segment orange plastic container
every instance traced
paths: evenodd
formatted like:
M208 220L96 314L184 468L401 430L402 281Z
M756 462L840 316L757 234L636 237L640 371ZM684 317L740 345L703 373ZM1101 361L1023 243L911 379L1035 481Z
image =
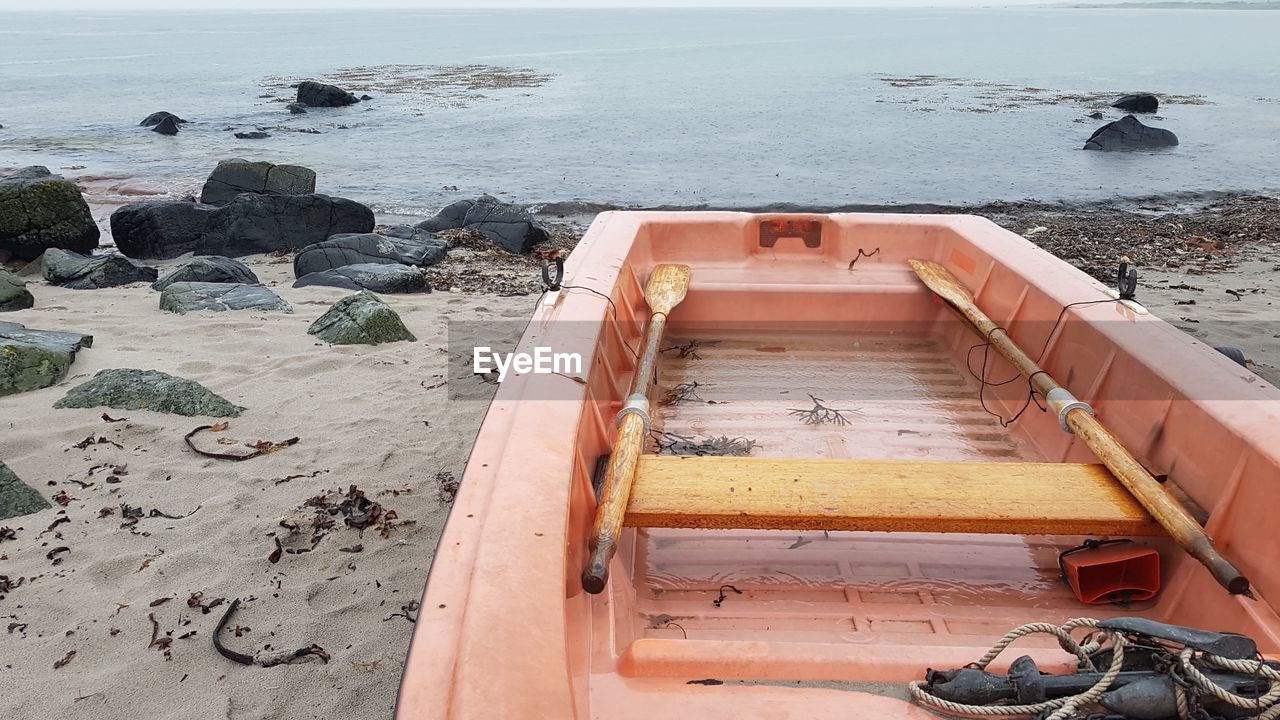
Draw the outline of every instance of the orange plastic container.
M1097 604L1139 602L1153 599L1160 590L1160 556L1157 550L1128 543L1116 543L1087 548L1067 554L1061 558L1061 568L1067 582L1077 597L1084 603Z
M976 216L612 212L600 214L566 263L564 281L567 288L542 298L516 351L580 352L582 373L507 374L488 410L433 562L397 702L399 719L653 720L657 718L934 718L906 701L904 684L930 668L960 667L977 659L1008 630L1022 623L1124 615L1250 635L1265 654L1280 651L1280 533L1274 532L1275 498L1280 497L1280 390L1130 301L1107 302L1113 290L1026 240ZM1125 608L1083 604L1059 579L1058 554L1082 543L1083 536L901 532L624 528L605 592L588 595L580 583L596 504L593 479L599 458L610 451L649 315L642 289L656 263L684 263L692 269L689 295L670 315L653 398L682 386L702 399L654 405L653 428L656 437L754 439L751 455L780 458L1057 463L1098 463L1088 446L1035 406L1006 429L983 406L1008 418L1028 401L1025 381L986 387L982 402L970 370L981 364L980 338L925 288L906 263L912 257L942 263L973 293L977 305L1023 347L1076 396L1155 474L1163 474L1210 514L1205 531L1252 582L1257 601L1230 595L1166 536L1144 542L1160 552L1165 591ZM1047 638L1020 642L1019 648L1049 672L1071 668L1074 660ZM840 410L845 423L803 424L794 413L815 403ZM986 375L997 382L1017 373L993 352Z

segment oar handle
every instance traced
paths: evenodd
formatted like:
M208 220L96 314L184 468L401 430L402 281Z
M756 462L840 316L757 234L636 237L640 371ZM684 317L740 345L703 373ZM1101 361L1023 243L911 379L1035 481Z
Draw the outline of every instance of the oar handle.
M1208 569L1216 580L1231 593L1251 596L1250 583L1240 570L1220 554L1204 530L1184 508L1160 486L1157 480L1127 450L1114 435L1087 410L1077 407L1066 414L1066 422L1071 431L1087 445L1139 502L1184 550Z
M589 548L590 557L582 578L584 589L593 594L602 592L608 581L608 567L616 551L631 492L632 483L645 437L645 422L638 413L628 413L622 416L618 434L610 460L601 499L598 505Z

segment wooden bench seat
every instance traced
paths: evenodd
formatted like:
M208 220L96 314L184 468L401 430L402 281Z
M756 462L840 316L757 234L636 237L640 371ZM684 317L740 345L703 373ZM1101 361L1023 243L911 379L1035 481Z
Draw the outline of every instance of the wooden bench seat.
M641 456L623 524L636 527L754 529L1093 535L1162 535L1164 531L1102 464L884 461L737 457Z

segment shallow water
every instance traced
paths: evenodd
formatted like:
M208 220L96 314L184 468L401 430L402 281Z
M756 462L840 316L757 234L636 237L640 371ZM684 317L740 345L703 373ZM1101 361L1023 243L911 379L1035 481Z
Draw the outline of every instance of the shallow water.
M1073 200L1207 190L1280 188L1280 73L1269 48L1280 33L1280 12L1221 10L1041 9L676 10L671 9L210 14L5 14L0 25L0 166L40 163L85 173L124 172L190 190L221 157L244 156L305 164L319 170L321 190L364 200L383 213L420 214L458 197L489 191L515 201L740 206L780 202L811 204L958 202L1029 198ZM1178 132L1183 144L1173 150L1128 155L1085 152L1078 149L1100 121L1083 121L1089 101L1060 96L1130 90L1203 97L1204 104L1167 104L1152 123ZM289 79L329 76L342 68L369 68L371 102L292 117L283 107ZM429 68L385 69L390 65L474 65L525 68L552 76L541 85L469 88L495 83L488 71L469 71L443 82ZM172 139L136 127L144 116L162 108L195 121ZM273 138L237 141L229 131L268 127ZM916 75L942 75L942 81L911 80Z

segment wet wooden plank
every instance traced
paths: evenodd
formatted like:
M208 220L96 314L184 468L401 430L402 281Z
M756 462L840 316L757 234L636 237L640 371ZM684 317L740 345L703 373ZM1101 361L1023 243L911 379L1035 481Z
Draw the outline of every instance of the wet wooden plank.
M1162 535L1163 530L1103 465L1055 463L800 459L756 457L699 457L643 456L640 461L624 523L636 527L706 528L1095 535Z

